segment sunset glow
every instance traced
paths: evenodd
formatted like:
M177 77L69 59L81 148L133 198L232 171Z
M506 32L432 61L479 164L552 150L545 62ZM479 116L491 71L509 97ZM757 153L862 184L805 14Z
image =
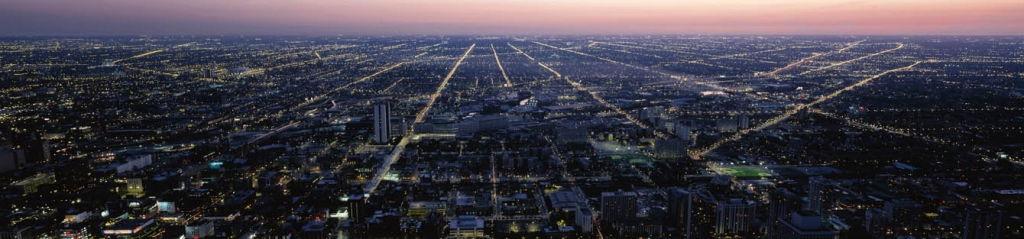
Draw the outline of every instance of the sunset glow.
M276 1L268 0L145 0L99 0L77 1L53 0L16 1L2 0L0 4L0 27L5 35L34 35L175 34L302 34L323 35L346 34L935 34L974 35L985 34L1014 35L1024 33L1024 5L1018 0L909 0L887 1L743 0L704 1L686 0L644 0L622 1L600 0L392 0L353 0L343 1L309 0Z

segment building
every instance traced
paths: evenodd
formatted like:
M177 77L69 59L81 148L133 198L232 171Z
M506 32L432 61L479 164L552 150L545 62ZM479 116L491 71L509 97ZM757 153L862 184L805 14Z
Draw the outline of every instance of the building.
M70 224L65 223L64 227L57 230L57 234L58 238L63 239L84 239L95 238L90 234L86 223L79 222ZM5 238L7 237L0 236L0 238Z
M136 219L150 219L155 218L159 211L158 203L154 199L148 198L136 198L127 200L128 202L128 208L129 218Z
M549 194L549 198L551 202L551 206L553 209L568 210L573 210L578 207L579 202L577 198L574 193L570 190L562 190Z
M781 224L773 238L794 239L836 239L837 235L836 231L822 219L822 216L814 212L805 210L805 211L792 212L789 220L784 220L779 223Z
M137 220L122 220L102 230L103 238L133 239L156 238L162 235L163 231L159 226L155 224L155 219L139 219Z
M20 168L26 165L24 150L20 149L15 149L10 145L0 145L0 173L12 171Z
M35 235L33 233L32 227L28 226L22 227L13 227L4 229L0 229L0 239L24 239L35 238Z
M661 237L663 225L659 220L651 220L641 220L621 223L617 226L618 238L633 238L656 237Z
M65 213L65 217L62 223L67 224L75 224L80 223L85 221L90 218L90 213L85 211L71 210L70 210Z
M914 201L907 199L896 200L888 201L884 203L884 210L891 228L895 232L905 232L916 229L920 226L922 217L924 212L923 211L922 205Z
M134 155L126 158L123 163L116 165L116 171L118 174L122 173L129 172L144 168L152 164L153 160L152 155L145 154L147 155Z
M365 207L366 202L365 201L366 199L363 194L354 194L348 197L342 197L342 201L347 205L348 214L351 222L356 223L363 223L368 215L367 214Z
M86 159L72 159L59 162L54 169L54 175L57 183L58 195L74 195L84 190L92 184L90 173L92 171Z
M39 173L28 178L14 182L10 185L13 188L21 189L21 192L26 195L36 193L40 185L51 184L56 182L54 174Z
M311 220L301 228L301 238L316 239L322 238L326 238L330 234L326 226L326 221L320 220Z
M562 144L569 143L586 143L589 138L589 130L586 128L575 127L571 128L562 129L557 131L557 141Z
M418 229L417 237L423 239L440 239L447 235L443 232L445 232L449 224L444 221L444 214L439 212L430 212L423 216L423 220Z
M748 232L752 226L756 212L756 203L753 201L734 198L717 202L715 214L716 215L715 232L716 235L722 235Z
M670 224L678 228L678 229L684 238L690 238L692 235L692 226L693 194L688 190L681 188L670 189L669 196L668 219Z
M864 227L868 234L873 238L879 239L880 238L886 238L888 234L889 230L888 217L883 210L875 208L867 211L865 213Z
M203 70L203 76L209 78L217 78L217 65L216 61L215 61L211 63L208 68L204 69Z
M820 215L827 215L828 209L832 207L832 185L827 179L820 177L809 178L808 195L808 199L807 210L811 210Z
M594 219L593 212L583 203L585 202L581 202L576 213L575 221L575 225L579 227L581 232L585 233L589 233L593 231L593 227Z
M686 140L679 138L673 138L669 139L659 139L655 140L653 153L656 158L662 159L666 159L687 157L688 155L687 149L689 148L690 142Z
M785 188L776 188L769 196L769 202L767 216L767 229L766 238L773 239L776 235L775 231L782 227L782 222L790 219L793 212L798 211L801 207L802 199L797 195L791 191Z
M414 201L409 203L407 214L408 217L417 218L423 218L428 214L432 212L437 212L443 214L446 212L446 206L447 204L443 201ZM350 218L352 212L350 210Z
M964 216L964 226L961 235L961 239L995 239L1000 238L1000 233L1002 225L1002 213L998 208L992 207L985 208L975 207L965 211Z
M186 238L202 238L214 235L215 231L214 230L214 224L212 220L199 220L188 224L185 228L185 234Z
M409 124L404 117L398 116L390 116L390 133L392 137L401 137L405 136L409 128Z
M738 116L737 117L737 125L738 129L746 129L750 127L750 123L749 116L745 115L740 115Z
M145 193L143 184L143 180L140 178L130 178L126 180L127 184L125 195L134 197L139 198L145 196Z
M688 122L684 121L681 121L674 124L674 133L678 138L683 140L690 141L692 140L692 135L691 128Z
M716 127L719 132L736 132L738 128L737 125L737 120L733 118L724 118L726 119L722 119L716 120Z
M448 238L454 239L471 238L480 238L485 236L484 231L484 220L471 215L464 215L450 221Z
M391 123L390 119L391 111L390 105L386 103L378 104L374 106L373 128L374 130L374 142L381 144L388 144L391 140Z
M612 223L629 222L636 221L637 207L637 194L634 192L625 192L621 190L615 192L603 192L601 195L601 215L602 221Z

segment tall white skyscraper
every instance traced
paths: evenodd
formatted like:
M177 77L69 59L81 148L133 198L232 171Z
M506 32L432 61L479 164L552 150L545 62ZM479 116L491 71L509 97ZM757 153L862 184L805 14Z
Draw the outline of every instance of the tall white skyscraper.
M378 104L374 106L374 141L379 144L384 144L388 143L391 139L391 133L390 110L390 106L387 102L382 104Z

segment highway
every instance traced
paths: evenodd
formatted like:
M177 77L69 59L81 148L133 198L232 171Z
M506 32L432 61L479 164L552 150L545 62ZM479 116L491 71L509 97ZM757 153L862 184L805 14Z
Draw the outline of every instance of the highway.
M501 71L503 77L506 82L505 86L507 87L511 87L513 85L512 84L505 71L502 65L499 57L492 43L490 46L494 55L496 62L498 66Z
M829 69L854 62L883 54L898 50L904 47L904 43L895 43L899 45L894 48L889 49L874 53L860 57L845 61L834 63L828 66L823 67L815 69L809 70L799 74L800 75L805 75L811 73Z
M690 150L690 157L697 159L716 149L723 144L729 142L742 138L742 136L751 132L759 131L789 119L793 115L799 112L831 99L847 91L854 89L890 73L912 69L923 61L918 61L905 67L891 69L861 80L856 83L833 92L807 104L800 104L780 115L752 128L744 129L731 136L714 143L708 147L702 150Z
M808 57L804 58L780 68L777 69L768 73L768 75L776 75L782 72L788 71L789 70L794 69L805 63L810 62L825 55L826 54L818 53L812 53L812 55Z
M508 45L509 46L521 54L522 54L532 61L536 61L535 59L520 49L516 47L510 43L507 43Z
M182 44L162 49L147 52L130 57L126 58L120 59L113 61L113 63L118 63L122 61L139 58L151 55L156 54L175 48L181 47L185 47L195 43L196 42L190 42L188 43Z
M779 73L793 69L794 69L805 63L810 62L825 55L829 55L831 53L812 53L812 55L808 57L804 58L768 73L770 75L776 75ZM837 53L841 53L856 46L865 41L864 39L860 41L852 42L845 47L834 51Z
M313 98L293 107L288 110L292 110L307 106L311 103L320 101L326 97L330 94L334 92L340 91L359 83L363 82L384 73L392 70L405 64L407 62L398 62L400 63L393 64L385 68L364 77L348 83L325 93L314 97Z

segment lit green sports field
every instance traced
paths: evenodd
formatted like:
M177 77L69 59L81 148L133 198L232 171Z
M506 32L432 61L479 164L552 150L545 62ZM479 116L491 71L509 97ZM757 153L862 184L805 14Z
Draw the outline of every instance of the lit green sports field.
M730 175L734 177L767 177L773 175L763 168L759 167L745 166L737 166L735 167L719 167L715 170L721 173Z

